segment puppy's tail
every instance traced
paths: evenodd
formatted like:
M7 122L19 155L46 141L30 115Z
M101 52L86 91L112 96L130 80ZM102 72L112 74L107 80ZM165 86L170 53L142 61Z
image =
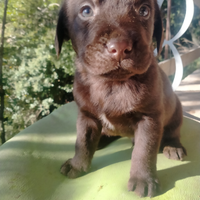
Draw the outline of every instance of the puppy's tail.
M118 136L109 136L102 134L99 141L98 145L97 150L99 150L106 147L108 145L114 141L122 137Z

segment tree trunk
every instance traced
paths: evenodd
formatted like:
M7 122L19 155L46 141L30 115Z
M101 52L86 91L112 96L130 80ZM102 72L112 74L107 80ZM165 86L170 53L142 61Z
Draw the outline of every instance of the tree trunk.
M166 40L169 40L170 34L170 21L171 7L171 0L168 0L167 3L167 14L166 29ZM167 44L165 47L165 59L168 59L168 55L169 49Z
M5 93L3 87L3 62L4 40L4 34L5 30L6 18L7 10L8 0L5 0L4 14L2 26L1 40L0 51L0 88L1 104L0 115L1 127L2 131L1 134L1 138L2 144L5 143L6 139L5 141L5 135L4 118L4 95Z

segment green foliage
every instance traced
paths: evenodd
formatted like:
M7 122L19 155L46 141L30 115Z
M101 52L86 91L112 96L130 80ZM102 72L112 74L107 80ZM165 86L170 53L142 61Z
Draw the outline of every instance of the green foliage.
M182 25L185 15L185 5L186 7L185 1L181 1L181 0L174 1L172 0L170 21L170 28L171 36L173 37L180 29ZM167 1L165 0L162 6L163 20L164 30L166 26L167 12Z
M54 41L56 24L59 5L51 0L39 0L33 1L17 0L19 1L9 0L8 8L5 40L3 81L6 92L5 99L5 123L7 139L8 139L21 130L32 124L37 120L47 115L55 108L71 100L72 96L72 88L74 68L73 63L74 53L70 42L66 43L63 49L64 54L58 59L54 48ZM3 13L3 5L0 9L0 13Z
M192 36L192 41L193 39L194 43L200 45L200 7L199 9L196 5L195 8L194 13L194 17L192 21L192 25L190 27L190 32Z
M199 58L184 68L183 76L183 80L185 78L196 70L199 69L200 69L200 58Z

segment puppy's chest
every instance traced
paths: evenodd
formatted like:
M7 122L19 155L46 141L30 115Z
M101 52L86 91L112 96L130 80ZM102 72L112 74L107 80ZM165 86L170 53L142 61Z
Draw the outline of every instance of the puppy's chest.
M91 102L95 105L96 105L98 109L98 113L105 113L106 115L111 116L121 116L126 114L127 113L136 112L140 112L140 111L144 104L145 100L145 96L147 93L146 88L142 87L143 86L134 85L134 83L126 82L124 83L117 83L93 84L90 88L90 94ZM101 118L105 120L105 116L102 114Z
M116 125L117 124L115 124L109 120L105 114L106 113L104 113L100 115L99 118L101 121L103 127L112 131L115 131L116 127L115 129Z
M134 129L136 128L137 124L137 122L141 120L142 117L143 116L138 113L130 113L119 116L114 116L112 117L108 116L104 113L103 113L99 115L99 118L102 124L102 132L103 130L104 134L111 135L118 135L123 136L132 137L134 133Z

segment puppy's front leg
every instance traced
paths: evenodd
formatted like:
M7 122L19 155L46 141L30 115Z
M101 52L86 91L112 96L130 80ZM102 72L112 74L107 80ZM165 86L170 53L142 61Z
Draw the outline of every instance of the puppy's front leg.
M145 196L150 196L150 197L154 196L159 189L159 187L156 173L156 169L157 153L159 148L160 142L162 135L162 127L160 122L148 117L144 117L142 121L139 122L137 130L135 132L135 145L132 154L131 164L130 177L128 184L128 190L131 191L135 191L138 195L142 197Z
M101 130L101 125L99 121L81 112L79 112L77 122L77 137L75 149L75 156L71 159L67 160L61 167L61 173L69 177L70 178L75 178L81 175L82 173L87 172L90 166L92 158L97 147L100 138Z

